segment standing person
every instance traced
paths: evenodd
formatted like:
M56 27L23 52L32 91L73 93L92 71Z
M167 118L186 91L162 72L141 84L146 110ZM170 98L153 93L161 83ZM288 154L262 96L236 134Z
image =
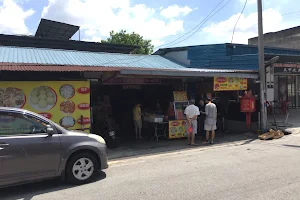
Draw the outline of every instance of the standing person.
M204 127L206 131L206 142L204 143L209 143L209 142L210 130L211 132L211 139L210 144L213 144L214 142L215 135L215 131L217 128L216 124L217 120L217 108L215 104L213 103L211 98L208 98L207 101L207 103L205 107L205 112L206 116L205 123Z
M136 139L142 139L142 134L141 136L142 128L142 117L141 108L141 104L137 104L133 109L133 117L135 129L136 137Z
M192 133L188 132L188 144L194 146L198 144L195 144L195 134L197 134L197 118L200 114L199 109L198 107L193 104L195 104L195 100L191 99L189 102L190 105L186 107L184 113L186 116L188 122L188 126L191 127L192 127Z
M175 114L173 102L170 102L169 105L167 113L168 117L168 120L175 120Z
M205 104L203 100L200 100L199 103L199 109L200 113L199 120L199 124L198 122L199 126L200 135L205 141L206 137L204 126L206 116L205 111Z

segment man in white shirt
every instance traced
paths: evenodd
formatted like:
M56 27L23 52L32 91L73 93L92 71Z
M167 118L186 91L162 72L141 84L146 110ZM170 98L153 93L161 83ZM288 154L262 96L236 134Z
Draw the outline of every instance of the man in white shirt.
M210 98L208 98L207 101L207 103L205 107L205 112L206 116L204 128L206 131L206 143L209 143L210 130L212 132L211 139L210 143L213 144L215 136L215 130L217 129L216 125L217 119L217 108L215 104L214 104Z
M196 144L195 143L195 134L197 134L197 119L198 115L200 115L199 109L198 107L193 104L195 104L195 100L191 99L189 102L190 105L186 107L184 114L186 115L187 120L188 124L188 128L191 127L192 127L192 132L187 131L188 139L188 144L191 145L198 145Z

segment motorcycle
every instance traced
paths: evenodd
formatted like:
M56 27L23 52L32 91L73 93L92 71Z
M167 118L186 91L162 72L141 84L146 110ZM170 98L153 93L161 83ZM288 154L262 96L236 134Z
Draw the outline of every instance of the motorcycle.
M101 134L106 142L108 148L116 148L118 147L120 142L120 138L116 136L116 131L111 122L112 121L109 116L105 116L104 122L103 125L101 132Z

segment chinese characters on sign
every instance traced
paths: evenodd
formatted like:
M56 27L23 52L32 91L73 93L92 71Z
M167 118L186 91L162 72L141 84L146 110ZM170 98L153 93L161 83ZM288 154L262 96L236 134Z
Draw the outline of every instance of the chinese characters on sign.
M214 91L230 91L243 90L247 90L247 80L246 78L242 78L224 77L214 77Z
M300 74L300 68L292 67L274 67L274 73L283 73L296 74Z

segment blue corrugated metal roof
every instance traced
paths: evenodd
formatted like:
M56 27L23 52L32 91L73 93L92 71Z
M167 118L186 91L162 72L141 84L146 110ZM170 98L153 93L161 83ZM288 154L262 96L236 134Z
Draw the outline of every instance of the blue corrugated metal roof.
M27 63L59 65L71 65L94 66L121 67L128 67L162 69L171 69L186 68L185 66L171 61L161 56L155 55L138 55L122 54L112 53L90 52L67 50L45 49L37 48L15 47L0 46L0 62L11 63Z

